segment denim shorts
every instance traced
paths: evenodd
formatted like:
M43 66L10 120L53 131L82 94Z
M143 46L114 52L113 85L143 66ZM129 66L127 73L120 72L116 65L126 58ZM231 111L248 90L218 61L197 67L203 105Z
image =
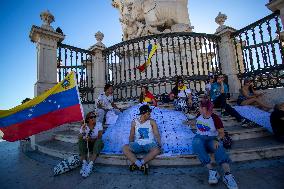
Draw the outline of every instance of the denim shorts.
M129 144L130 150L134 153L141 153L143 152L148 153L151 149L156 148L158 148L158 145L154 142L148 144L142 145L141 145L136 142L130 142Z

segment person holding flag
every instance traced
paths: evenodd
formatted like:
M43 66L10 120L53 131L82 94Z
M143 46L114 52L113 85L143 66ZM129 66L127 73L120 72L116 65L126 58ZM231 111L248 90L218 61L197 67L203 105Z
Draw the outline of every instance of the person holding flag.
M104 146L104 144L102 140L103 128L102 123L97 121L96 122L97 114L93 112L89 112L86 116L85 121L80 128L79 141L78 143L79 147L80 158L82 162L82 167L80 171L80 173L83 177L87 177L91 174L95 160L96 160ZM90 152L92 153L90 157ZM89 164L88 162L89 159Z

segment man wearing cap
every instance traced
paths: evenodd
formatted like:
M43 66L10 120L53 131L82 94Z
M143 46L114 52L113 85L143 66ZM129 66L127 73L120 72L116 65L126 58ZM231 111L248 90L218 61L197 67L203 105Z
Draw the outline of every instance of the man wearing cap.
M161 151L161 141L160 136L156 122L150 118L151 110L148 105L144 105L139 108L140 113L138 118L132 121L129 139L129 144L123 146L123 152L127 158L131 161L132 165L130 167L131 171L137 168L146 170L147 166L147 162L155 158ZM138 160L135 155L143 152L147 153L142 160Z

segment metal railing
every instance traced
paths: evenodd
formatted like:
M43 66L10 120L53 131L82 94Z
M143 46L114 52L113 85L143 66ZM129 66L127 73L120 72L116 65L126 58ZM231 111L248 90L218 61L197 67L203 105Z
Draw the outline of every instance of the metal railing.
M276 12L263 18L233 33L231 37L233 38L235 46L236 58L238 72L238 76L241 81L246 77L250 77L254 79L256 89L263 89L279 87L284 87L284 81L283 42L280 37L280 32L282 28L281 23L279 16L279 12Z
M106 82L113 84L115 90L114 95L115 100L124 100L137 99L140 94L142 85L148 85L149 90L153 92L155 96L159 96L164 93L169 93L173 87L178 76L182 76L185 80L185 84L189 85L191 89L193 89L200 93L204 90L206 80L209 73L215 74L221 72L218 51L218 42L220 39L218 36L198 33L168 33L164 34L146 36L122 42L108 48L104 52L106 67ZM151 45L158 45L157 51L151 60L151 63L144 72L141 72L136 68L146 62L148 57L148 46Z
M94 95L94 89L93 85L94 81L93 80L94 76L93 75L92 52L87 50L60 43L58 43L57 56L57 64L58 78L58 82L60 82L70 71L74 71L76 74L77 81L81 99L82 104L83 103L93 103L95 102Z

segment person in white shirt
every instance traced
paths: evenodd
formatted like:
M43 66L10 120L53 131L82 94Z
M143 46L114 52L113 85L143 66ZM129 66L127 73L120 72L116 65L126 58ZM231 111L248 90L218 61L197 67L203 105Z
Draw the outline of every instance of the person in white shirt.
M205 92L204 90L205 95L208 95L209 96L211 88L212 83L213 85L214 80L214 76L213 75L209 75L208 78L207 82L205 86Z
M82 162L82 167L80 171L80 174L84 177L85 177L89 176L93 168L93 165L95 161L99 155L104 146L104 144L102 140L103 128L102 123L96 121L96 117L97 117L96 113L92 112L89 112L86 116L85 121L82 125L80 129L79 139L78 143L79 147L80 158ZM91 156L87 160L87 155L91 152ZM89 159L89 164L88 162Z
M119 115L119 114L121 111L121 109L117 107L115 103L113 101L113 86L109 84L106 84L104 88L104 92L99 95L98 100L97 109L98 117L98 121L102 123L103 123L104 118L107 113L107 112L112 111L112 114Z
M156 122L152 119L150 119L151 111L150 107L147 105L142 105L139 109L140 113L140 117L132 121L131 125L131 129L129 139L129 144L123 147L123 152L127 158L131 161L130 170L134 170L137 168L145 170L148 165L147 163L161 153L161 141L160 136ZM144 152L148 153L142 160L138 160L135 154Z

